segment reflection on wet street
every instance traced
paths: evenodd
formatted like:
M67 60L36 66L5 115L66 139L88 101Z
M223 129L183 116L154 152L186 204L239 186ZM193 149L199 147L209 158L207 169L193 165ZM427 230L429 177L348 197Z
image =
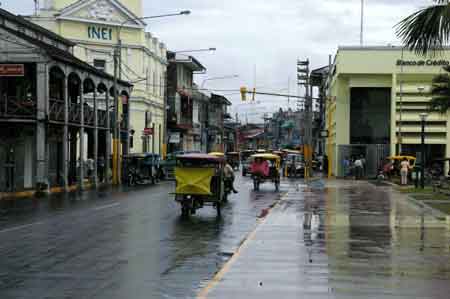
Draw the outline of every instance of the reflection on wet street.
M207 207L198 211L197 215L192 216L188 219L180 218L179 206L173 201L164 202L164 206L161 209L162 213L161 228L161 282L160 286L161 298L194 298L196 293L233 254L243 240L257 225L257 218L263 210L278 202L281 193L274 192L274 187L270 184L261 186L261 191L257 192L252 191L252 182L250 178L238 177L236 185L239 189L239 194L231 195L229 203L223 208L222 217L218 218L215 209ZM281 188L287 190L290 183L286 182Z
M252 179L239 177L236 184L240 194L232 195L219 218L214 208L206 206L188 219L180 218L180 208L171 194L173 183L165 182L155 186L116 190L107 190L53 197L37 206L24 206L0 215L0 299L56 298L219 298L447 298L450 291L450 235L447 220L417 206L388 186L375 186L366 182L317 180L306 183L301 180L282 180L280 193L275 192L273 184L264 184L258 192L252 191Z
M250 178L238 178L237 184L240 193L232 196L223 210L222 217L217 218L215 209L207 206L189 219L180 219L180 208L169 193L173 191L173 182L165 182L155 186L144 186L120 190L108 190L56 196L35 206L19 202L16 208L0 215L0 299L33 298L59 299L64 298L146 298L192 298L205 282L227 261L243 239L257 224L257 216L266 208L278 201L280 196L271 185L264 186L260 192L253 193Z
M291 189L288 195L258 229L254 237L243 246L239 256L230 266L228 271L200 294L199 298L392 298L447 298L450 293L450 235L447 223L425 213L389 188L376 187L367 183L333 181L326 183L316 181L301 187L299 191Z

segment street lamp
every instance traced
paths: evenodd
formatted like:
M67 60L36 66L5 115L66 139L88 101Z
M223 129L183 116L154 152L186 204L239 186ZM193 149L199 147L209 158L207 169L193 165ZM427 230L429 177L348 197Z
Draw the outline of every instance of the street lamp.
M217 50L217 48L215 47L209 47L211 48L199 49L184 50L176 51L171 51L176 54L180 53L184 53L201 52L212 52Z
M237 78L240 76L235 74L234 75L230 75L218 77L213 77L205 79L203 81L201 85L201 89L203 89L205 84L207 81L220 80L228 79Z
M421 188L424 189L425 185L425 179L424 181L425 171L425 166L426 162L425 155L425 125L428 115L427 113L422 113L420 114L421 126Z
M122 29L128 22L138 20L144 20L168 17L184 15L188 15L192 12L189 10L184 10L177 13L150 16L134 18L129 18L124 21L118 25L117 30L117 44L116 48L114 52L114 106L115 124L113 132L113 184L117 186L120 182L120 124L118 120L119 118L119 104L118 81L122 74L122 46L121 33ZM127 137L125 149L126 153L128 153L129 147L129 134L128 130L129 126L128 122L127 129ZM126 120L129 122L129 115ZM128 110L130 108L128 105Z

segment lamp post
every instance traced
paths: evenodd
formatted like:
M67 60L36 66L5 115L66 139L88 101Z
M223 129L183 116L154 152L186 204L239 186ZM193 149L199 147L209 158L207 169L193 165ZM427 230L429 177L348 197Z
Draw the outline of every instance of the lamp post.
M188 15L191 13L189 10L185 10L178 13L167 14L143 17L135 18L130 18L124 21L118 25L117 30L117 45L114 51L114 107L115 123L113 133L113 172L112 170L113 178L113 184L116 185L120 184L120 141L120 131L119 112L119 104L118 81L121 77L122 73L122 69L121 67L122 63L121 58L122 49L121 30L128 22L138 20L142 21L143 20L160 18L184 15ZM128 151L129 145L129 138L128 136L129 132L127 133L126 151ZM129 104L129 98L128 101ZM128 108L129 111L129 105ZM129 114L128 117L129 120ZM128 125L127 128L128 131Z
M215 47L211 47L209 48L201 49L197 49L185 50L173 51L173 53L177 54L181 53L185 53L200 52L212 52L217 50L217 48Z
M425 153L425 125L428 114L426 113L422 113L420 114L421 124L421 171L421 188L424 189L425 185L425 166L426 162Z
M208 81L219 80L230 79L237 78L240 76L235 74L234 75L230 75L218 77L214 77L208 78L203 80L201 85L201 89L203 89L205 84Z

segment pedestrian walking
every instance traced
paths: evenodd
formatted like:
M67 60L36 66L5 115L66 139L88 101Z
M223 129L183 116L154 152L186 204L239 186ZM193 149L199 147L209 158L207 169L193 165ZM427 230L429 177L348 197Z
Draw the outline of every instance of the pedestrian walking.
M232 192L236 194L239 192L235 189L234 184L235 178L234 171L231 165L227 162L224 168L224 174L226 179L226 183Z
M99 182L103 183L105 174L105 160L103 156L100 156L98 159L98 174Z
M358 180L362 178L363 168L363 161L362 163L361 158L357 158L354 163L355 172L355 176L356 180Z
M401 185L407 185L408 183L408 174L411 167L409 163L407 158L403 158L403 160L400 165L401 165L401 171L400 169L401 179Z
M88 178L91 180L93 176L95 168L94 165L94 160L92 158L88 158L86 161L87 171Z
M325 175L328 175L329 162L328 157L327 155L324 155L323 160L323 171Z

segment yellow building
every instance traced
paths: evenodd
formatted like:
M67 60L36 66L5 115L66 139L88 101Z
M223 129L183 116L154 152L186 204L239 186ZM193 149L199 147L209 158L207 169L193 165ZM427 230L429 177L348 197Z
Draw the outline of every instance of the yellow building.
M347 157L365 155L371 174L375 174L381 158L398 153L415 155L421 151L421 113L428 113L426 124L426 155L428 163L433 158L450 157L449 131L450 121L450 113L429 112L429 103L433 77L445 72L442 67L450 64L450 48L435 57L421 57L399 47L339 47L327 83L326 123L329 134L327 141L327 150L331 165L332 174L338 176L344 175L343 160Z
M133 141L130 145L130 152L149 152L162 153L165 138L164 127L164 110L165 82L167 63L165 45L145 30L146 24L137 18L142 17L142 0L44 0L38 15L30 17L32 21L76 43L74 54L81 59L111 74L114 72L113 53L119 39L122 40L121 63L121 78L134 84L133 94L131 100L130 127L134 132Z

